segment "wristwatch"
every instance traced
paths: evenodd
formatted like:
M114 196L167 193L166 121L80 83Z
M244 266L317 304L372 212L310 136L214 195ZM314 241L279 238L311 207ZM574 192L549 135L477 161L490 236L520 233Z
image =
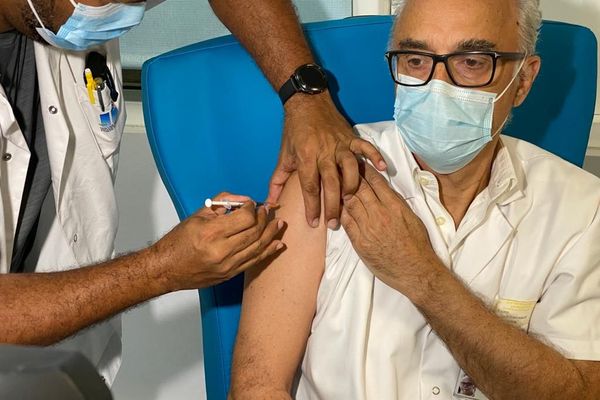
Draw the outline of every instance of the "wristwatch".
M303 93L312 95L321 93L327 89L327 78L324 70L319 66L315 64L304 64L296 69L290 78L282 86L279 91L279 96L283 104L296 93Z

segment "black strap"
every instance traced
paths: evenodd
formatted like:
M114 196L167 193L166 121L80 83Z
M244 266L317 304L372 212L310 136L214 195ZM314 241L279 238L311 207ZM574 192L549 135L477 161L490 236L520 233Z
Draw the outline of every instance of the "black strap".
M285 104L288 99L292 97L295 93L299 92L298 91L295 86L293 80L293 78L289 78L283 85L280 89L279 92L279 96L281 100L282 104Z

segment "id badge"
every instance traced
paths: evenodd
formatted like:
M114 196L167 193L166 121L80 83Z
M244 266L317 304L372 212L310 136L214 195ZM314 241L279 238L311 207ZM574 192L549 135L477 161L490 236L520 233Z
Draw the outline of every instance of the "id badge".
M454 389L453 396L456 399L468 399L485 400L489 400L476 386L470 377L461 369Z

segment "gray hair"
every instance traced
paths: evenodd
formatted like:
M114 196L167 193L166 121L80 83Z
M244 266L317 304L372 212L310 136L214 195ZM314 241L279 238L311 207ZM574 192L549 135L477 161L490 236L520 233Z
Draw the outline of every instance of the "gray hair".
M537 41L542 20L542 14L540 8L540 0L514 0L518 2L519 14L519 30L521 51L527 52L530 55L535 54ZM396 7L396 16L395 21L398 21L399 17L403 10L408 0L394 0L394 4Z

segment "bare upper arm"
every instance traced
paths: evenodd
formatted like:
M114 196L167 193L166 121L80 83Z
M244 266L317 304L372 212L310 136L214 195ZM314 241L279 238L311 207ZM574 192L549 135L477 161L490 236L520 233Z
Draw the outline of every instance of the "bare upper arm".
M317 291L324 268L325 256L326 229L322 220L319 228L312 228L307 225L304 213L304 207L298 179L296 174L289 179L280 198L281 207L277 212L277 216L287 222L288 226L283 236L283 240L287 248L281 255L267 265L260 266L247 273L239 329L234 352L232 372L232 392L236 398L251 391L258 392L265 390L288 392L295 373L303 355L315 311Z
M571 360L580 373L586 387L586 393L590 396L585 398L596 399L600 398L600 361Z

